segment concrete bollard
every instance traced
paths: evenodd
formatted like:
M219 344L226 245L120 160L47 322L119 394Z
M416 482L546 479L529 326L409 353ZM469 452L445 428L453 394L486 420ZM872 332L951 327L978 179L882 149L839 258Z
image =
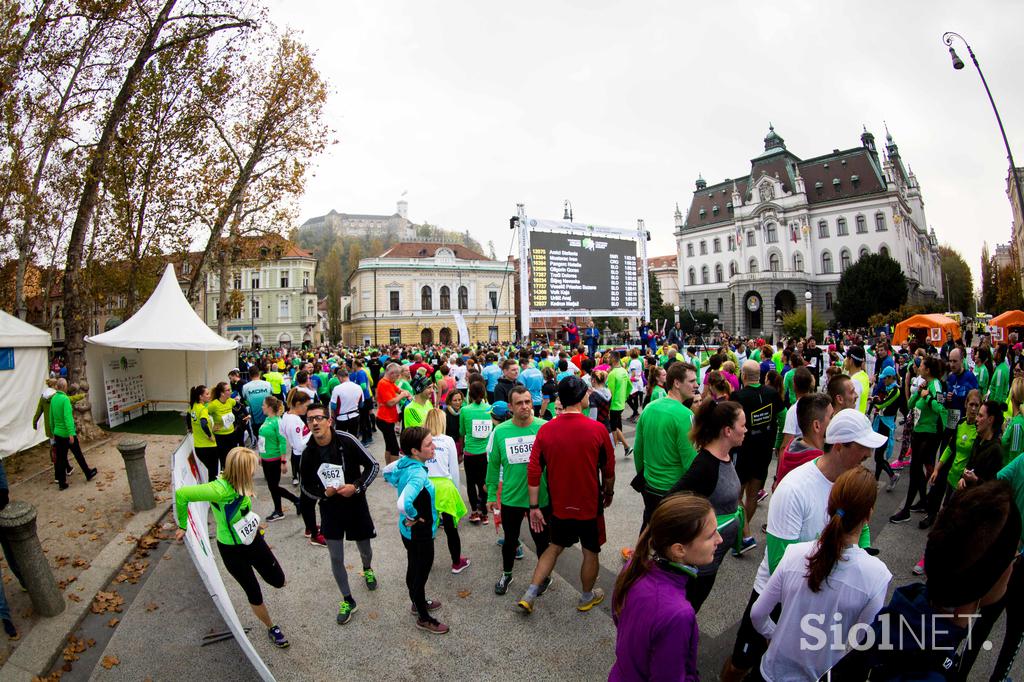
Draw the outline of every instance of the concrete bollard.
M124 462L133 502L133 509L138 512L155 508L155 501L145 459L146 441L142 440L122 440L117 444L117 448L122 456Z
M23 501L12 501L0 513L0 532L11 551L31 600L34 610L41 615L49 617L56 616L65 610L64 597L57 584L37 536L37 510L30 504Z

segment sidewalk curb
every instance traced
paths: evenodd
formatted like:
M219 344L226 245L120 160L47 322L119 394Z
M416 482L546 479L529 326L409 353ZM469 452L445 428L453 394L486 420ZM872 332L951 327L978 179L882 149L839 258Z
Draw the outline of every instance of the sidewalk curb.
M66 600L66 609L56 617L44 619L31 630L0 670L0 679L29 682L36 676L46 676L66 645L68 635L73 632L88 613L95 594L107 586L136 547L136 541L127 539L129 535L139 538L173 508L173 503L158 504L151 510L137 513L122 531L111 540L90 565L66 591L80 593L81 601Z

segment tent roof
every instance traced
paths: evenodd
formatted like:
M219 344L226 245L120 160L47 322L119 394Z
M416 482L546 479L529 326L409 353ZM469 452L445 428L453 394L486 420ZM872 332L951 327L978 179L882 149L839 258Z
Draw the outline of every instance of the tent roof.
M47 348L51 346L51 337L49 333L3 311L0 311L0 347L10 348L15 347L43 347Z
M1017 310L1011 310L1003 313L989 321L989 326L996 326L1005 328L1010 327L1024 326L1024 312Z
M923 328L940 328L950 332L952 338L957 339L961 337L960 325L954 320L944 315L938 314L918 314L899 322L894 329L892 343L896 345L901 344L909 338L909 330Z
M235 342L224 339L207 326L194 311L182 292L172 265L168 264L160 281L151 296L135 314L121 325L107 332L86 338L86 342L102 346L122 348L200 351L214 351L231 350L237 347Z

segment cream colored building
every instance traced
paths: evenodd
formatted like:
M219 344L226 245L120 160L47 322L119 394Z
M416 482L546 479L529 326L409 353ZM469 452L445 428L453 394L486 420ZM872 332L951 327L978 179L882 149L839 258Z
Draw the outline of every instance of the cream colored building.
M515 317L513 295L513 268L508 264L490 259L462 245L421 242L400 242L377 257L362 259L349 279L350 302L343 310L342 332L344 345L427 344L454 344L460 341L456 313L463 316L472 343L506 341L515 337Z

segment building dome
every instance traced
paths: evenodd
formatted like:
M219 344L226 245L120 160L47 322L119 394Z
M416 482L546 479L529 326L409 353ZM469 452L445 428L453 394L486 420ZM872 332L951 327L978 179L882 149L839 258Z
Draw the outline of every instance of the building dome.
M769 132L764 139L765 151L769 151L778 148L785 149L784 140L774 130L773 126L770 123Z

